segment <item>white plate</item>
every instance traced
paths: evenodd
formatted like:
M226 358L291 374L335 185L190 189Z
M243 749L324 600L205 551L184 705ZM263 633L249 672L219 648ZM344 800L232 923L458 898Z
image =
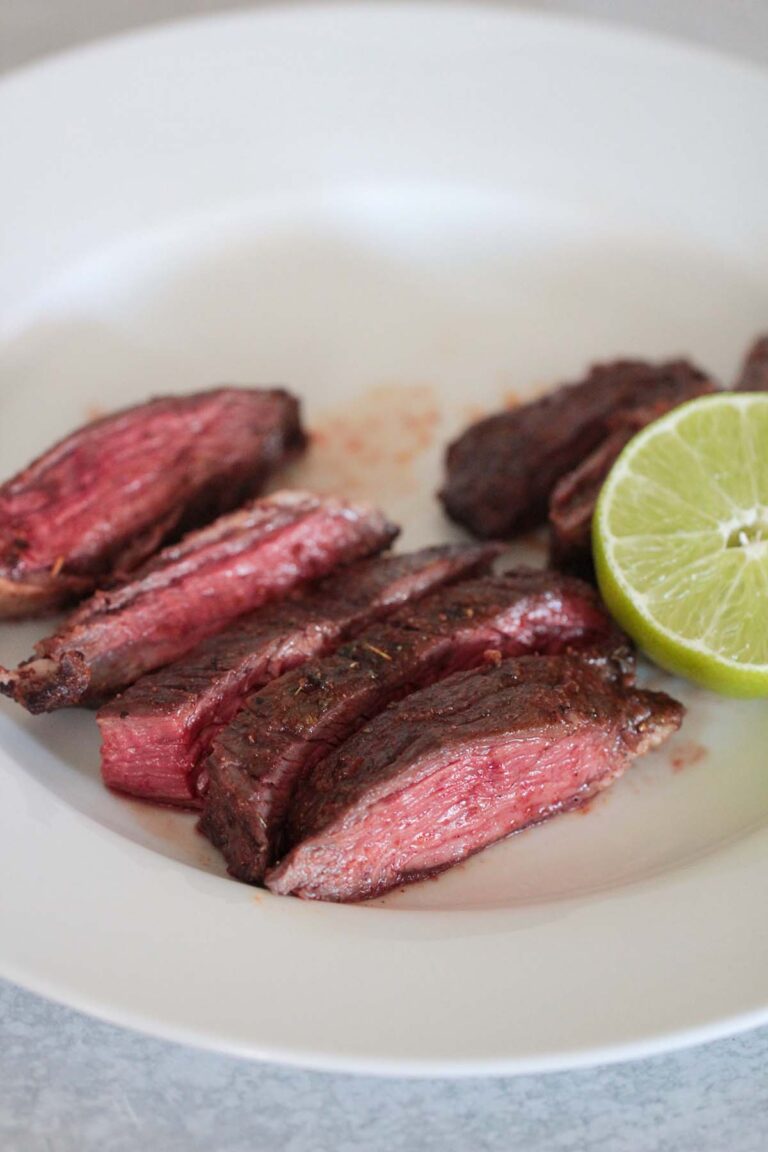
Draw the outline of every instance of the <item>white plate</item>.
M218 381L286 381L305 397L309 417L325 434L301 478L375 496L406 523L408 545L449 535L433 498L443 440L476 411L578 374L595 357L689 353L729 378L748 339L768 321L768 79L744 66L652 39L484 8L359 6L239 15L176 26L94 47L19 74L0 87L1 317L0 459L6 475L93 409ZM768 1020L768 786L766 705L724 701L673 683L691 708L684 730L668 749L638 765L587 813L565 816L484 853L457 871L371 906L343 908L278 899L229 881L189 818L122 801L100 788L94 720L82 712L31 720L6 703L0 711L0 971L15 981L111 1020L204 1046L327 1068L446 1074L534 1070L647 1053ZM2 629L1 661L24 655L36 629Z

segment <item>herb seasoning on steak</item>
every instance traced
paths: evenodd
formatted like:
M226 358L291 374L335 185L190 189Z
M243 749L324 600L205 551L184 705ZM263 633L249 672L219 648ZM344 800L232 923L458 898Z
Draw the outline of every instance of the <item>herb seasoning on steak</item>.
M249 697L233 723L216 738L206 767L209 779L200 829L222 850L232 875L255 884L280 853L283 824L296 782L301 776L391 701L455 671L481 664L489 651L509 655L597 648L624 661L624 673L632 674L625 641L605 613L591 587L553 572L521 570L501 576L480 578L431 595L340 647L334 655L307 663Z
M292 807L290 825L297 846L267 875L266 884L273 892L329 901L358 901L377 896L394 887L441 872L500 839L584 801L619 777L633 759L658 745L681 725L682 707L664 694L625 688L575 656L535 657L535 655L460 674L408 697L374 719L302 781Z
M144 677L102 708L97 717L102 737L102 773L105 783L113 788L164 803L200 806L201 767L216 735L237 713L246 695L311 658L328 653L347 638L406 603L442 585L488 570L497 552L496 546L442 545L403 555L389 555L361 562L334 574L310 591L264 607L202 643L185 658Z
M624 412L663 401L673 406L692 396L715 390L714 382L684 360L655 365L637 361L619 361L594 367L584 381L559 388L538 400L484 419L468 428L447 450L447 480L440 495L448 514L479 537L506 537L541 523L546 517L550 495L557 481L577 466L610 434L612 422Z
M297 400L283 390L221 388L197 394L160 398L100 419L71 434L0 488L0 618L39 615L85 596L110 576L128 574L165 543L233 508L256 494L270 473L304 445Z
M131 684L143 674L180 658L200 642L266 602L285 595L299 584L325 576L339 566L382 550L394 539L398 530L373 508L301 492L281 492L251 503L165 549L131 580L112 589L99 591L76 610L59 630L36 645L36 656L11 673L0 668L0 690L34 713L66 706L98 703Z

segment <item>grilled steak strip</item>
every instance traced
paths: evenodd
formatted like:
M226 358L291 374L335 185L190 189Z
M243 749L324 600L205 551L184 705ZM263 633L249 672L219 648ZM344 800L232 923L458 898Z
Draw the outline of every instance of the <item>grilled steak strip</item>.
M650 403L618 414L609 420L609 435L575 469L561 478L552 491L549 504L550 546L550 563L557 568L588 579L593 578L591 539L592 518L601 488L613 464L627 443L643 428L680 404L712 391L711 382L692 373L689 378L681 377L676 386Z
M232 875L252 883L261 882L266 868L280 854L283 823L296 782L315 764L393 700L455 671L480 664L489 652L513 655L534 651L552 652L598 646L610 654L626 656L625 642L600 605L594 592L581 582L550 572L521 570L503 576L480 578L433 594L340 647L334 655L305 664L249 697L234 722L215 739L207 765L209 780L200 829L222 850Z
M304 446L297 399L282 390L222 388L192 395L162 398L107 416L76 431L0 487L0 618L39 615L87 594L108 577L133 570L165 542L232 509L257 492L269 474L291 454Z
M370 722L302 781L293 804L290 824L297 845L265 879L272 892L331 901L362 901L398 886L443 871L499 839L581 803L616 779L634 758L657 746L681 725L682 706L663 694L624 688L574 656L530 656L451 676L448 680L411 695Z
M758 392L768 390L768 335L763 335L756 340L750 349L744 361L740 375L735 386L735 390Z
M35 713L78 704L94 704L124 688L146 672L181 658L201 641L267 601L283 596L300 583L322 577L337 567L387 547L398 531L372 508L298 492L283 492L254 502L167 548L135 578L113 589L100 591L78 608L61 629L36 645L36 655L13 672L0 670L0 690Z
M200 769L215 736L237 713L246 695L311 658L331 652L340 642L402 605L450 581L487 571L498 550L493 546L444 545L402 555L390 555L360 562L336 573L305 594L262 607L216 636L210 637L180 661L145 676L102 708L97 716L102 738L101 768L104 781L110 787L164 803L199 806Z
M684 360L655 365L637 361L619 361L594 367L584 381L565 386L529 404L491 416L469 427L447 450L447 480L440 495L448 515L480 537L505 537L540 523L546 518L549 497L558 480L582 462L611 432L611 422L621 413L663 401L672 406L693 395L715 390L713 381Z
M554 567L586 579L593 579L591 539L592 520L599 493L611 467L635 432L628 424L612 433L576 468L557 483L550 500L549 523L550 564Z

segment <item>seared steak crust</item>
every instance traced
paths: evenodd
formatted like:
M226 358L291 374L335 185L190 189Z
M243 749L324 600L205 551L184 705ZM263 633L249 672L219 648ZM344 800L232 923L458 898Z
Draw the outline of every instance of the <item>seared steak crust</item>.
M522 569L502 576L479 578L430 595L344 645L332 656L311 661L249 697L234 722L215 739L207 767L209 782L200 829L224 852L231 874L255 884L261 881L267 866L280 854L283 823L296 783L309 769L390 702L459 669L476 666L492 654L514 655L533 651L550 652L599 648L602 660L622 679L632 674L625 640L602 609L592 589L578 581L555 573Z
M619 361L594 367L584 381L562 387L533 402L483 419L469 427L447 450L447 479L440 495L448 514L479 537L506 537L544 521L550 496L557 481L577 466L609 435L612 423L621 413L666 400L672 406L691 396L716 389L711 379L684 360L655 365L639 361Z
M415 693L375 718L302 780L291 808L289 831L294 848L267 876L267 886L277 893L334 901L360 901L445 869L507 835L582 802L620 776L632 759L662 742L681 723L682 707L665 695L624 687L574 656L530 656L462 673Z
M601 488L612 466L628 442L643 428L680 404L712 391L711 382L692 372L689 379L682 375L675 387L643 406L620 412L609 421L610 429L604 440L575 468L559 480L551 494L549 503L550 563L554 566L586 579L593 579L591 540L592 518Z
M443 545L407 554L378 557L346 567L306 593L268 604L198 646L185 658L145 676L102 708L97 717L102 737L102 774L106 785L159 802L200 806L201 767L216 735L234 718L246 695L311 658L331 652L340 642L408 602L454 580L488 570L497 551L495 546Z

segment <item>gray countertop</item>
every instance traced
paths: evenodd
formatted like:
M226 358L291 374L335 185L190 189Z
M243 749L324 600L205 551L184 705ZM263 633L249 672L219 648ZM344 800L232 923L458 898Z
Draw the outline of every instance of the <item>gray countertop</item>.
M370 1079L296 1071L204 1053L138 1035L90 1019L0 981L0 1148L14 1152L133 1152L137 1149L233 1152L413 1152L481 1152L512 1149L554 1152L763 1152L768 1146L768 1028L672 1055L611 1067L542 1076L450 1082ZM0 71L55 50L146 23L235 6L225 0L0 0ZM768 0L531 0L527 7L581 13L671 33L768 63Z
M117 1029L6 986L0 986L3 1025L0 1049L0 1139L4 1152L137 1152L454 1152L737 1152L763 1152L768 1146L768 1029L673 1055L599 1069L508 1079L406 1081L301 1072L198 1052Z

